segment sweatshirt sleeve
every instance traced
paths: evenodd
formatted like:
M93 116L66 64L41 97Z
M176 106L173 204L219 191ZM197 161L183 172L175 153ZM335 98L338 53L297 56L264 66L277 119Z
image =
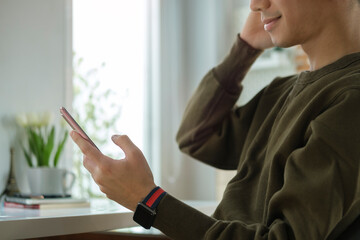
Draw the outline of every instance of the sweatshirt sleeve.
M200 212L168 194L163 199L157 208L157 216L153 226L161 231L172 239L177 240L218 240L241 239L247 240L260 239L285 240L289 239L286 231L287 225L285 222L280 220L274 223L271 228L271 238L269 234L270 229L261 223L255 224L247 224L243 221L227 221L217 220Z
M242 89L241 82L252 64L261 53L262 51L254 49L238 36L236 41L230 53L220 65L210 71L204 78L190 100L184 114L183 119L176 138L180 148L183 152L188 154L197 159L215 167L223 169L236 169L242 145L244 140L255 109L257 104L258 98L254 98L247 106L240 111L235 109L234 107ZM230 148L228 142L237 143L238 149Z
M321 239L334 240L360 215L360 162L358 158L360 154L360 130L358 126L360 121L360 113L357 108L360 100L360 88L340 94L324 112L311 122L306 134L308 138L304 146L295 150L288 156L283 174L283 187L272 196L268 206L267 217L262 221L252 222L239 214L229 221L219 220L201 213L169 195L165 196L158 207L158 214L154 226L173 239L197 240L202 239L212 240L233 239L256 240ZM223 202L223 206L235 206L242 203L235 199L228 199L227 203Z

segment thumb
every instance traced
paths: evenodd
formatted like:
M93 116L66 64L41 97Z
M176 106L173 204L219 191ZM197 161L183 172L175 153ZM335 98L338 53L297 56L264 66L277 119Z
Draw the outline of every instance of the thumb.
M113 142L123 150L125 154L126 155L130 154L134 149L138 149L137 148L133 142L130 139L127 135L113 135L111 138Z

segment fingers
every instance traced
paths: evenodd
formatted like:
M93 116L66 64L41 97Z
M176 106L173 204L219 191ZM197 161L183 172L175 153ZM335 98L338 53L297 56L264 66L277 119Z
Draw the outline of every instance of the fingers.
M84 154L83 161L83 165L93 176L93 172L94 174L96 167L99 165L90 159L85 155Z
M242 29L240 34L241 38L254 48L256 49L263 50L274 46L274 45L269 34L269 33L264 30L264 25L261 21L261 14L258 12L251 12L248 16L248 17Z
M79 147L83 154L90 158L96 160L94 161L98 161L102 155L100 151L85 139L77 132L76 131L72 131L71 130L70 135L73 140Z
M131 154L136 150L138 149L136 146L130 139L127 135L113 135L111 139L117 145L123 150L126 156L130 155Z

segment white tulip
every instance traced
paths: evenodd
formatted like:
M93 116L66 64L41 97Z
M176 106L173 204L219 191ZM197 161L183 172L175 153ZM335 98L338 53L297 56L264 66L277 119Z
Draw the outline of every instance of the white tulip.
M45 111L47 112L42 113L40 119L40 126L45 126L49 125L53 118L53 114L49 111Z
M36 127L41 126L40 118L39 114L38 114L31 112L32 113L27 113L27 117L28 123L29 126Z
M28 119L26 114L24 113L20 113L22 114L19 114L15 116L17 124L18 124L23 127L25 127L29 125Z

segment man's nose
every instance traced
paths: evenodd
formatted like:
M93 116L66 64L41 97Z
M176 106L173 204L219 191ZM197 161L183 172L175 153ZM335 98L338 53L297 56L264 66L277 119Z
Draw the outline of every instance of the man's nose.
M256 12L260 11L264 11L262 10L269 8L270 4L271 6L270 0L251 0L250 5L251 10Z

